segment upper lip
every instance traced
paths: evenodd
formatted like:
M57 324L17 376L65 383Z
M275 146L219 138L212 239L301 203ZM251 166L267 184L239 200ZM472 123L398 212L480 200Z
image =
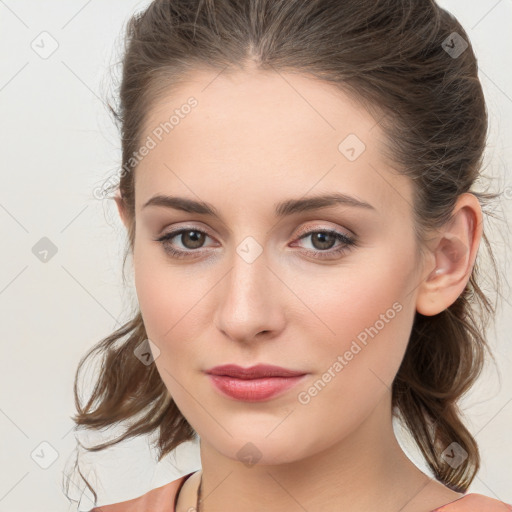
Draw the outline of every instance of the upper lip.
M242 379L253 379L269 377L290 377L303 375L307 372L292 370L273 365L261 364L246 368L233 364L226 364L224 365L216 366L205 371L209 374L223 376L229 376Z

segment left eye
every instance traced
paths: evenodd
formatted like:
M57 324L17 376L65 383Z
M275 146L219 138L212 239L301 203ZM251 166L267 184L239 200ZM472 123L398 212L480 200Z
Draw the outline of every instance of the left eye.
M315 258L322 259L330 259L334 256L339 256L343 254L354 246L356 246L356 240L348 235L332 230L312 230L300 236L299 240L310 237L312 237L312 241L314 248L313 250L305 250ZM336 241L341 242L341 245L336 249L328 251L324 249L331 249Z
M155 240L161 243L167 253L176 258L183 258L191 256L192 253L203 252L196 250L201 248L204 243L206 238L210 238L204 231L193 228L184 228L163 235ZM306 249L306 252L311 253L313 257L319 258L323 258L342 253L350 249L350 247L356 245L355 239L344 234L333 230L313 230L301 235L298 239L298 241L312 236L313 249ZM171 242L172 239L180 236L181 242L186 250L180 249L176 249ZM327 250L332 248L336 241L341 242L341 246L336 249L329 251Z
M298 238L301 240L305 238L311 237L313 245L318 244L314 249L319 250L332 248L333 244L337 241L343 242L348 245L352 244L352 239L345 235L334 231L311 231Z

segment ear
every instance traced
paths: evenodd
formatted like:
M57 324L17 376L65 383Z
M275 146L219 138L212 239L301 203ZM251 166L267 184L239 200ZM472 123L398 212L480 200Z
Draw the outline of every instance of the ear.
M482 235L482 210L477 197L470 193L464 193L458 198L450 221L438 231L436 237L428 243L431 259L435 261L434 268L429 269L427 276L419 286L416 305L416 310L421 314L428 316L436 315L454 303L464 290L469 280L474 264Z
M115 194L114 198L116 202L119 214L122 221L125 227L128 228L126 213L124 202L119 190Z

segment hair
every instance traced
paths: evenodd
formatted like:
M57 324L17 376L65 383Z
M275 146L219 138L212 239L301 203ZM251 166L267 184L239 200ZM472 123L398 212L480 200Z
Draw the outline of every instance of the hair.
M364 106L378 120L386 136L385 152L400 173L414 181L413 221L420 247L430 230L439 228L451 219L458 196L468 191L476 195L485 214L487 203L498 195L471 190L481 176L487 135L488 118L475 55L466 32L453 15L432 0L168 0L157 0L128 20L117 109L108 104L122 135L122 168L118 188L128 218L126 251L123 264L133 249L135 234L134 175L136 164L133 157L141 145L144 123L156 102L200 69L228 73L254 68L260 71L300 73L332 85ZM457 403L478 378L484 364L486 351L492 356L484 335L489 318L497 309L482 290L479 255L463 292L451 306L433 317L416 313L404 358L392 386L392 407L412 435L435 478L454 491L465 492L481 467L478 444L465 425ZM77 414L72 418L78 427L96 430L128 422L128 428L116 439L85 449L95 452L136 436L157 433L158 462L182 443L198 436L172 400L154 364L143 365L133 352L148 339L140 309L135 311L133 318L88 351L77 367L74 389ZM102 354L100 371L89 399L82 406L76 386L83 363L96 354ZM467 456L456 468L446 463L441 452L454 441L467 452ZM455 32L468 46L458 57L449 53L446 42ZM485 231L483 237L496 278L496 263Z

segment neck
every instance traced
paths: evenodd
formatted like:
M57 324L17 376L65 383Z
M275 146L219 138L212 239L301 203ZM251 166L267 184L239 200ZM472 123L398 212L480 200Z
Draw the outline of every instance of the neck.
M404 506L419 496L431 479L417 468L405 455L395 437L392 424L389 396L378 404L366 420L343 438L322 451L301 459L279 464L260 464L246 465L242 461L225 456L202 438L200 445L202 468L202 495L201 512L233 512L241 510L248 512L262 511L275 512L294 509L315 510L332 510L335 503L336 509L357 512L372 510L403 510Z

